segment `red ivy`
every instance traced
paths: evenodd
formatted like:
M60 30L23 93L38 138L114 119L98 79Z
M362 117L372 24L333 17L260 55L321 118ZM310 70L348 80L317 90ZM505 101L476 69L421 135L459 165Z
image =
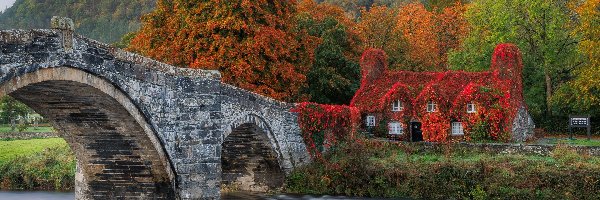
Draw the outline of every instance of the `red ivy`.
M290 111L293 112L298 113L298 122L300 126L305 143L310 154L314 158L321 159L321 152L317 146L322 146L326 149L336 144L341 140L353 138L360 121L360 113L358 109L349 106L333 105L326 105L306 102L304 103L300 103ZM313 139L316 137L320 137L324 139L322 143L318 143Z
M512 122L519 108L526 106L523 100L521 73L523 69L520 50L513 44L499 44L492 57L491 71L485 72L466 72L462 71L426 72L388 71L381 60L385 58L385 53L380 50L370 49L365 52L361 60L361 67L363 67L363 80L350 105L357 107L362 113L381 113L385 115L383 118L406 123L412 119L422 121L423 136L426 141L442 142L447 140L450 133L451 121L462 121L467 140L474 124L484 122L490 125L489 130L490 137L494 139L502 139L512 129ZM400 112L391 112L392 101L401 100L405 108ZM427 113L427 104L430 100L437 104L437 112ZM476 113L467 113L467 103L476 103Z

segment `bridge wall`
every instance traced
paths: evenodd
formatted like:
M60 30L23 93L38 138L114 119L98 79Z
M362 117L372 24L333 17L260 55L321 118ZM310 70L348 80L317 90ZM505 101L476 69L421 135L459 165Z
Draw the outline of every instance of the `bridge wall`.
M310 161L301 137L295 114L288 112L293 105L279 102L221 83L219 71L194 70L173 67L73 34L72 30L64 29L43 30L16 30L0 31L0 82L3 94L8 94L27 85L20 82L21 77L47 70L56 79L76 75L78 81L100 90L109 95L125 108L146 134L161 158L177 197L181 199L210 199L219 198L221 178L221 146L225 138L238 126L245 123L253 123L265 131L272 147L277 153L277 159L283 171L288 172L294 167Z
M224 131L222 137L225 138L236 128L246 123L252 123L258 125L267 135L272 146L277 153L277 157L282 170L287 173L297 166L307 163L310 159L303 140L297 120L297 115L289 111L295 105L289 103L281 102L226 84L222 84L221 90Z
M15 78L44 69L63 67L75 69L107 82L123 93L141 114L141 119L149 125L147 131L156 136L161 147L160 152L166 154L168 170L173 172L172 183L180 199L215 198L219 195L220 171L219 167L220 159L218 152L222 133L220 123L214 117L220 116L219 90L220 86L220 74L215 71L191 70L176 68L75 35L67 31L55 30L13 30L0 32L0 83L14 85ZM189 99L204 100L201 104L193 103ZM197 118L206 114L212 114L213 118Z

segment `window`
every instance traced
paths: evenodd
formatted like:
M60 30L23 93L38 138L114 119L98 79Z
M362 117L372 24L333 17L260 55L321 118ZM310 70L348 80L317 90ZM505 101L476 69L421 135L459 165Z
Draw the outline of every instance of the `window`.
M431 101L429 101L427 105L427 112L436 112L437 110L437 104L435 102Z
M369 127L374 127L375 125L375 116L369 115L368 117L367 115L366 121L366 125Z
M476 108L474 103L468 103L467 106L467 113L476 113Z
M391 122L388 124L389 130L389 134L399 135L403 134L403 128L401 123L399 122Z
M402 111L403 109L403 105L401 101L399 100L397 100L393 102L392 105L392 111L398 112L396 111Z
M463 127L461 122L452 122L452 135L464 135L464 132Z

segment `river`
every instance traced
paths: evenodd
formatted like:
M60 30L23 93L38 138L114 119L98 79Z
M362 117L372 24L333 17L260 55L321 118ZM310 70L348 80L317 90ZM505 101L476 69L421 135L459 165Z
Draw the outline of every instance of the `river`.
M0 199L5 200L3 199L10 200L71 200L75 199L75 196L73 192L57 192L37 191L0 191Z
M222 196L222 200L347 200L345 199L352 200L366 199L371 200L383 200L385 199L369 198L354 198L339 196L323 196L301 195L292 195L286 194L272 195L268 195L256 193L244 192L235 192L231 193L224 193ZM71 200L75 199L73 192L58 192L36 191L0 191L0 200L45 200Z
M222 200L389 200L391 199L379 198L373 198L355 197L335 196L331 196L325 195L326 196L303 195L277 194L273 195L267 195L258 193L244 192L232 192L230 193L226 193L222 194Z

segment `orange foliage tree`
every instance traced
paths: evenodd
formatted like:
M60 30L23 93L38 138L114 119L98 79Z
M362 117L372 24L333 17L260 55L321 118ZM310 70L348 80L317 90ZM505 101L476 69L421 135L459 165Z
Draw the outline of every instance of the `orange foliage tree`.
M361 38L364 42L365 49L372 48L383 49L388 55L389 66L392 68L401 68L400 66L401 62L405 60L404 56L406 43L402 34L396 27L398 15L397 14L396 9L389 8L385 6L373 6L368 11L364 8L361 12L361 17L359 22L356 27L357 30Z
M407 41L405 69L419 71L443 71L448 69L446 62L447 60L447 54L450 50L458 47L462 39L468 31L468 24L464 17L465 5L458 2L452 6L436 11L429 11L420 3L415 3L407 4L399 9L396 28Z
M223 73L223 81L247 89L282 100L293 101L301 99L299 91L305 82L305 75L309 67L308 61L310 56L302 40L307 37L300 35L292 30L296 6L296 1L245 0L237 1L230 1L218 0L209 1L173 0L158 0L155 11L143 17L143 27L132 40L129 49L164 62L183 67L218 70Z

